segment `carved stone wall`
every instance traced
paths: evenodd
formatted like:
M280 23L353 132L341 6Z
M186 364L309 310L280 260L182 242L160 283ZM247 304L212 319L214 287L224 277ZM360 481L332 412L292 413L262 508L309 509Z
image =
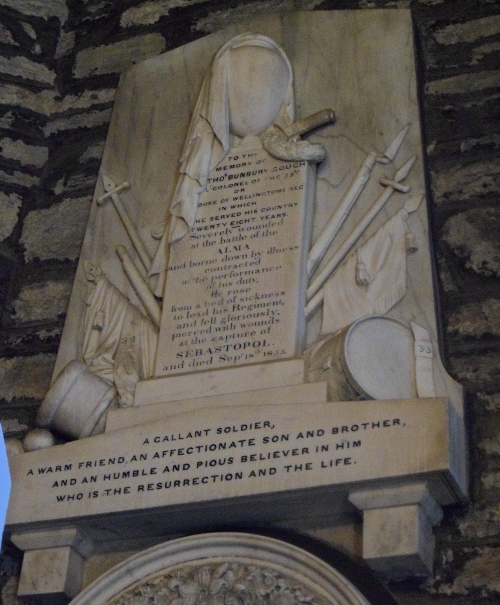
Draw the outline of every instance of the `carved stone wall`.
M440 529L435 578L422 587L416 582L392 586L401 604L494 602L500 595L500 380L497 368L500 345L500 260L498 199L500 188L500 8L495 0L429 0L392 2L381 0L270 0L243 2L166 0L130 1L117 3L89 0L85 2L0 0L0 306L2 310L0 337L0 416L6 436L20 437L34 425L35 413L48 387L85 226L119 74L132 63L170 49L257 13L296 10L412 7L414 15L421 61L423 109L432 195L433 237L436 249L442 298L444 345L451 374L468 389L472 461L473 502L463 510L449 511ZM6 545L0 575L3 603L15 603L16 554Z

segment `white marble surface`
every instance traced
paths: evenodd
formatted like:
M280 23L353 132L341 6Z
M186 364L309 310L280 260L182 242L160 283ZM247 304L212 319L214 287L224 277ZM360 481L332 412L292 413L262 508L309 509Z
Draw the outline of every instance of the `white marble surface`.
M434 564L434 544L433 527L439 524L443 516L443 511L430 492L425 482L420 482L416 479L414 483L391 488L380 489L374 488L354 491L349 494L349 500L363 513L363 557L373 569L395 580L400 580L407 576L416 575L427 575L433 572Z
M375 163L369 180L319 267L319 272L348 238L384 188L379 181L382 177L393 178L399 168L413 155L417 159L403 183L411 188L410 195L396 190L362 235L358 243L363 243L403 206L409 196L425 193L413 50L411 17L409 11L372 10L304 13L260 17L241 25L234 26L136 66L123 76L110 128L101 170L118 184L128 181L130 188L120 192L120 197L150 257L154 256L158 243L151 236L151 231L166 218L175 187L177 168L196 99L212 58L222 45L239 33L251 30L270 37L283 48L293 69L296 117L302 118L326 107L333 107L337 116L336 124L323 127L307 136L307 140L325 146L326 158L318 167L313 215L312 242L317 240L325 224L349 188L369 152L381 157L396 136L408 125L408 131L394 159L385 164ZM407 220L419 250L407 257L407 293L390 311L391 315L407 323L414 321L427 328L437 351L437 338L426 206L422 204ZM112 204L92 208L81 256L100 266L111 282L135 304L141 306L123 271L115 251L119 245L125 245L134 258L133 248ZM81 350L79 333L88 284L81 266L78 271L56 366L55 375L68 361L79 357ZM433 363L437 395L450 397L458 413L462 414L461 388L447 375L437 355ZM315 341L320 331L321 315L318 311L307 324L308 344ZM103 186L100 178L95 195L102 195Z
M84 558L88 558L92 551L93 546L91 540L75 527L65 527L57 529L21 532L12 534L10 540L21 550L36 550L66 546L70 547Z
M198 373L194 379L190 374L156 378L137 383L134 406L142 406L157 403L202 397L207 397L216 395L300 384L304 382L304 362L301 358L232 368L221 370L209 371Z
M316 382L308 384L300 384L218 395L161 403L122 409L112 409L108 411L105 431L109 432L162 419L182 413L193 412L199 409L214 407L243 406L261 405L263 402L274 405L279 405L289 403L298 403L306 405L311 403L324 402L328 401L328 386L326 382Z
M86 313L90 290L106 279L118 292L121 308L138 307L120 335L131 355L143 365L124 377L129 396L139 376L134 413L151 406L151 421L10 459L14 489L7 519L9 533L74 526L102 549L119 540L153 539L222 519L238 523L301 523L354 510L348 495L370 487L383 495L409 487L417 476L439 506L463 501L467 493L466 451L463 426L461 388L445 373L438 355L432 358L436 397L379 401L293 402L288 399L274 406L260 390L304 384L304 359L298 359L305 344L315 345L321 332L322 311L311 316L302 339L308 216L312 213L311 242L316 242L367 158L386 156L387 163L374 161L368 181L318 267L318 273L342 250L360 224L365 225L357 241L356 281L368 286L359 248L414 197L420 199L425 191L410 11L374 10L274 15L256 18L137 65L122 76L56 366L54 377L71 361L83 359L84 342L105 328L107 307ZM182 375L148 378L157 337L158 305L148 290L148 264L156 254L175 192L181 156L202 83L219 48L237 35L251 30L272 38L293 70L296 117L303 118L330 106L337 112L337 123L313 130L306 139L325 148L325 158L317 168L314 203L299 189L285 192L303 208L279 235L281 243L289 235L300 254L286 254L279 297L292 303L270 342L263 333L252 335L248 349L274 351L268 358L292 358L252 366L253 357L228 361L250 365L205 372L214 363L188 365L199 356L209 360L211 353L184 355L205 334L190 334L181 351L170 346L176 341L168 314L191 302L181 301L174 273L182 270L183 254L170 260L178 267L168 279L156 374L183 371ZM374 566L398 565L406 556L414 570L429 569L431 525L424 503L396 501L389 506L365 510ZM426 204L421 204L407 219L415 252L406 258L406 283L383 309L406 324L415 322L429 331L431 344L438 348ZM39 593L71 594L78 582L66 572L77 552L69 545L54 546L54 536L45 536L60 564L44 578L47 562L42 550L27 550L25 580ZM260 118L267 124L270 115L255 113L249 122L229 119L232 135L255 135ZM224 122L246 97L236 88L227 97ZM311 174L294 175L294 166L283 171L291 182L313 189ZM104 204L96 203L104 191L104 175L119 187ZM270 240L244 250L268 254L275 243ZM407 132L396 155L387 150L401 131ZM171 402L177 414L158 418L155 412ZM187 317L179 318L199 330L204 316ZM283 104L280 59L275 94ZM384 202L371 221L365 220L376 199ZM287 137L294 108L285 103L288 121L282 124ZM411 157L402 187L393 182ZM203 408L214 395L229 405ZM214 201L214 180L210 185L201 202ZM44 537L24 536L26 544L44 543ZM214 218L207 204L197 219ZM231 287L217 283L228 303ZM130 581L129 568L124 566L117 575ZM286 95L291 91L290 69L286 70ZM237 141L228 139L220 160ZM239 406L229 394L244 393ZM171 356L188 362L176 368ZM92 327L85 331L82 318L87 318ZM197 409L193 400L208 397ZM255 283L247 294L252 296L258 293ZM85 595L80 603L98 602ZM233 172L223 170L226 181Z
M102 432L107 408L115 402L117 397L116 389L108 382L89 371L88 366L81 361L73 360L65 367L52 384L43 401L37 413L37 422L38 426L54 429L69 438L83 438L95 433Z
M68 546L36 550L28 550L24 555L18 590L18 596L27 600L31 598L34 602L49 603L66 602L77 595L80 590L83 573L83 558L74 550Z
M390 399L417 398L417 393L413 334L409 326L398 320L388 316L375 315L362 318L332 336L328 336L310 349L307 359L308 363L307 379L311 381L328 380L332 400L346 400L361 397L372 399Z
M399 580L409 576L426 576L432 573L434 566L434 545L433 526L423 509L418 504L412 505L396 506L384 509L370 509L364 512L363 527L363 557L372 568L388 577Z
M166 523L168 508L198 503L201 515L204 503L231 498L232 507L238 508L238 497L259 495L264 506L264 496L274 497L279 494L283 502L297 490L306 498L307 489L322 487L326 489L349 488L362 482L381 487L390 482L407 482L412 475L428 476L434 498L443 505L464 497L467 477L463 474L464 454L449 437L454 413L444 398L412 400L266 405L204 409L39 451L16 456L11 459L13 487L7 521L11 530L18 530L24 524L94 517L98 523L109 513L136 512L139 516L160 509ZM124 532L139 530L138 522ZM38 493L36 500L29 496Z

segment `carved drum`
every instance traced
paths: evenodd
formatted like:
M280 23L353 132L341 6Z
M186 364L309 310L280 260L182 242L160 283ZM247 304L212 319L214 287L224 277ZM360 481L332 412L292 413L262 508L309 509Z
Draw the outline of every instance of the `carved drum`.
M116 388L98 376L92 374L86 364L77 360L73 360L65 366L52 385L42 403L37 416L37 425L44 428L51 428L70 438L78 439L101 433L103 431L108 407L117 399L117 393Z
M374 315L364 317L330 337L312 354L309 366L309 380L314 381L327 380L332 400L339 401L362 399L404 399L417 397L413 332L407 324L394 318L381 315Z

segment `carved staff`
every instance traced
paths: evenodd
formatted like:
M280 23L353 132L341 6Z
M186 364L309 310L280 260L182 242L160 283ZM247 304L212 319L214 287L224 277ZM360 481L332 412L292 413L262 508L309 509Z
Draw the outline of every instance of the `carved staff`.
M118 194L121 191L129 188L130 184L125 182L118 186L106 175L102 174L103 185L106 193L96 199L97 205L100 206L110 197L112 202L132 243L146 272L150 269L151 260L133 224L127 211L123 205Z
M324 292L320 289L342 261L361 236L378 213L384 206L395 190L406 192L410 191L408 187L399 183L408 175L417 157L413 156L398 170L392 180L387 179L383 179L386 185L385 189L350 235L341 246L310 285L306 293L306 298L308 302L305 311L306 319L310 318L323 302L324 296Z
M383 163L388 163L393 161L411 125L406 125L398 134L386 150L381 158L377 158L374 152L369 152L359 170L340 203L310 251L308 256L307 267L308 277L313 274L346 219L354 204L356 202L368 181L376 162Z
M369 153L358 172L345 195L324 229L311 249L308 256L307 267L308 276L312 275L319 264L349 213L362 191L368 180L376 161L376 157L375 153Z
M161 308L154 296L138 271L130 256L124 246L118 246L116 251L122 263L123 270L128 278L151 320L157 329L159 328L161 317Z

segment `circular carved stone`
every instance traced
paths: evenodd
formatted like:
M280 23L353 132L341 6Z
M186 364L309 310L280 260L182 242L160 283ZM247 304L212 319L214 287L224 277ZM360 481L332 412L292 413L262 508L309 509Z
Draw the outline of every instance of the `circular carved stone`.
M99 578L72 601L70 605L231 605L371 605L350 581L322 560L305 551L285 542L259 535L225 532L186 537L162 544L144 551L119 564Z
M51 447L55 444L55 439L51 432L45 429L37 428L39 429L34 429L27 433L23 441L23 445L24 451L28 452L46 448Z

